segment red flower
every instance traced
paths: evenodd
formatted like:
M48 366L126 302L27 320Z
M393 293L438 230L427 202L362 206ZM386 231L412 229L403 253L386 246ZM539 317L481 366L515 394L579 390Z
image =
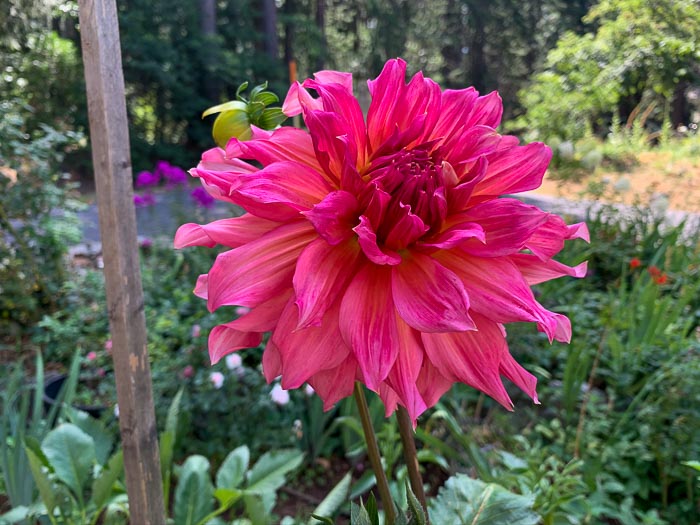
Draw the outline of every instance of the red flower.
M629 268L633 270L641 266L641 262L639 258L635 257L629 261Z
M666 284L668 280L668 278L666 274L665 273L661 273L661 274L657 276L653 276L653 279L655 283L659 285Z
M649 274L653 277L658 277L662 275L662 274L661 270L657 267L653 265L652 265L647 270Z

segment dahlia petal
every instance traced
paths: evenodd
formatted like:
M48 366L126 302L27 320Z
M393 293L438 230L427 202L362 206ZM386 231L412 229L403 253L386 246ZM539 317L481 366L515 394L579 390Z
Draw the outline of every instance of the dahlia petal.
M290 288L279 295L277 295L255 307L249 312L235 320L226 324L231 328L244 332L265 332L273 330L276 326L292 294L293 290Z
M584 223L580 223L568 226L561 217L554 215L550 215L547 221L538 228L528 240L525 246L534 254L538 256L542 261L546 261L558 253L563 249L565 241L576 238L584 239L586 242L590 242L588 229Z
M305 112L304 119L312 137L316 156L325 173L327 178L336 190L340 187L341 175L347 171L346 165L357 166L358 151L356 142L347 138L351 131L338 114L318 110Z
M581 239L590 244L590 234L586 223L582 222L567 226L567 231L568 229L566 240Z
M532 143L525 146L517 146L500 153L489 156L489 165L485 176L475 188L474 195L483 196L497 196L512 193L517 193L534 189L540 186L544 175L552 155L551 149L541 143Z
M429 359L445 377L465 383L489 395L510 411L513 405L500 378L499 369L502 355L508 352L507 345L496 323L474 312L474 318L478 327L478 331L439 333L422 333L422 340Z
M502 100L498 92L494 91L484 96L478 97L474 103L470 114L465 123L465 127L480 125L496 128L500 125L503 109Z
M378 77L374 80L368 81L368 88L372 98L367 116L367 130L371 148L376 151L394 131L397 125L396 119L394 115L396 102L405 89L406 64L401 58L387 61Z
M208 343L209 353L211 364L215 364L223 357L228 354L240 349L257 347L260 343L262 339L262 334L254 332L243 332L230 327L230 322L213 328L209 336Z
M501 141L501 136L494 129L484 126L475 126L464 131L460 138L460 140L449 149L446 147L445 156L446 160L455 166L472 162L482 155L487 155L494 152Z
M284 126L273 131L269 137L252 139L247 141L240 141L232 140L227 146L227 156L232 156L234 145L239 148L241 157L258 161L264 166L281 161L290 161L300 163L320 172L322 169L314 154L312 138L308 132L294 127Z
M363 113L358 101L344 85L330 82L328 83L311 80L304 81L304 87L308 87L314 89L319 93L323 106L324 111L333 113L340 117L345 125L346 132L354 143L359 155L357 162L358 165L365 165L366 142L367 138Z
M499 369L500 373L512 382L532 399L535 404L540 404L538 398L536 390L537 378L522 367L512 356L507 350L502 354Z
M431 247L443 249L449 249L460 245L469 240L475 240L482 243L485 243L485 233L483 227L475 222L464 222L451 227L435 236L435 237L426 242L420 242L419 246Z
M255 173L255 176L245 179L237 190L239 194L265 204L274 203L285 203L298 210L308 210L323 199L332 189L320 173L306 165L288 161L281 161L274 163Z
M459 277L428 256L416 252L405 258L400 265L394 267L392 271L392 291L395 305L402 319L412 327L423 332L438 332L472 330L476 328L469 314L469 298Z
M179 226L174 239L174 247L178 249L191 246L202 246L213 247L218 244L234 248L250 242L277 227L279 223L259 218L249 214L238 217L220 220L204 225L189 223Z
M396 252L392 250L383 250L378 246L376 234L372 228L369 219L363 215L360 218L360 224L353 229L357 234L360 247L369 260L378 265L398 265L401 261L401 256Z
M464 210L468 207L475 189L479 183L483 180L486 175L488 167L488 162L486 157L480 157L474 164L460 179L461 183L452 188L447 195L448 209L455 212Z
M320 236L332 245L337 245L352 236L352 228L357 219L358 202L353 194L341 190L330 193L310 210L302 213L313 225Z
M387 418L391 416L396 410L398 406L400 399L397 393L386 383L382 383L379 388L378 392L377 392L385 407L385 417Z
M312 386L323 402L324 410L328 411L340 400L353 394L355 380L357 367L357 362L354 355L350 354L341 364L333 368L322 370L309 378L308 383Z
M395 362L399 350L395 342L398 336L390 283L391 275L388 268L367 263L355 276L343 297L340 310L340 328L344 341L352 350L357 360L365 383L370 389L377 391L381 382L386 378Z
M198 276L193 293L198 297L206 300L208 297L208 274L202 274Z
M340 84L348 94L352 95L353 91L353 87L352 74L350 73L331 70L324 70L314 73L314 79L322 84Z
M361 252L358 242L350 240L335 246L330 245L323 239L317 239L309 244L301 253L298 260L293 280L294 289L296 296L296 304L299 310L298 328L305 328L311 326L320 326L323 317L328 309L344 291L355 270Z
M464 124L472 109L474 102L478 96L478 92L472 87L460 90L446 90L442 93L441 106L438 119L430 136L437 138L443 138L446 149L450 150L450 143L455 140L460 135L459 131L464 128Z
M396 219L387 236L384 244L388 249L398 250L410 245L421 237L427 232L429 228L418 215L412 214L410 206L399 204L400 216Z
M472 310L500 323L511 322L536 322L539 329L547 334L550 342L554 339L563 340L566 334L557 326L561 323L556 319L559 315L547 310L535 300L531 290L515 264L507 258L492 258L486 259L459 254L458 250L444 250L433 255L438 261L461 278L470 300Z
M300 253L313 239L316 235L312 226L305 220L286 224L266 234L257 240L219 255L209 273L208 284L208 306L211 312L222 305L236 305L254 307L291 286L296 262Z
M288 302L271 337L279 352L282 365L282 377L281 384L284 389L291 389L298 388L312 376L320 371L335 367L344 361L350 353L350 349L345 345L338 326L339 301L332 309L328 310L324 319L324 326L296 330L299 323L298 310L292 297Z
M422 367L424 352L419 334L397 316L396 321L398 338L395 343L400 349L393 367L386 379L387 384L391 387L398 396L402 405L406 408L414 424L419 415L426 410L427 406L417 387L417 379Z
M531 254L515 254L509 257L516 265L529 285L534 285L564 276L569 276L579 278L585 277L587 270L587 261L573 267L568 266L551 259L543 261L536 256Z
M470 254L482 257L498 257L515 253L521 251L528 240L539 227L547 221L549 214L534 206L525 204L516 199L501 198L477 205L460 215L467 220L478 223L483 229L485 233L485 241L480 243L475 240L463 244L460 248Z
M282 374L281 356L278 348L270 339L265 346L262 358L262 365L263 373L267 382L270 383Z
M432 407L438 402L442 395L450 389L454 382L447 378L432 364L427 354L424 357L420 373L417 379L417 387L428 408Z
M282 106L282 112L289 117L293 117L300 114L304 108L316 110L321 109L322 105L321 101L312 97L306 90L302 88L300 82L295 82L290 87Z

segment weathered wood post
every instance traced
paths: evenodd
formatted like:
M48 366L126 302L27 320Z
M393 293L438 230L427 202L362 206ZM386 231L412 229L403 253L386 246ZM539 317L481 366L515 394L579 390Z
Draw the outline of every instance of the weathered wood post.
M136 525L165 525L165 520L158 446L147 345L143 295L139 261L135 211L133 202L132 175L117 13L115 0L79 0L79 15L81 40L87 90L92 156L94 165L108 307L113 344L113 357L120 414L119 421L124 453L124 464L131 517L130 522Z

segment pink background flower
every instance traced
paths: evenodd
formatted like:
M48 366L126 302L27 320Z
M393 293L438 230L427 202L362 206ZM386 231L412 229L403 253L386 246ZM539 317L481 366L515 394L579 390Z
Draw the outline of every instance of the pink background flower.
M501 99L495 92L481 97L474 89L444 90L419 72L406 83L406 63L390 59L377 79L368 82L372 99L366 118L353 94L351 75L327 70L291 87L283 106L286 115L302 114L308 131L286 127L270 132L254 128L251 141L230 140L226 147L206 151L193 173L213 197L242 206L248 214L203 225L185 224L176 233L175 247L224 245L232 249L219 255L209 273L200 277L194 291L214 310L227 304L251 309L249 313L213 329L208 340L212 363L238 349L258 346L264 332L272 332L263 355L263 370L269 382L281 375L281 389L298 388L308 381L328 407L352 393L356 378L383 397L388 415L401 403L414 420L456 382L464 382L486 393L511 410L512 404L500 377L508 378L537 402L536 378L520 366L508 352L504 323L531 322L551 340L569 341L571 334L569 319L538 304L529 286L562 276L585 276L586 263L571 268L552 259L569 239L589 237L585 224L568 225L559 217L505 196L539 187L552 154L541 142L520 146L517 138L497 133L502 113Z

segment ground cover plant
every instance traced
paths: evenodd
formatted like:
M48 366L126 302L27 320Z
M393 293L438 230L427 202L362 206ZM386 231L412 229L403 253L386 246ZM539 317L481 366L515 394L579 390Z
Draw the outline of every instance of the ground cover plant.
M233 241L233 258L220 248L174 250L171 238L140 238L139 250L167 518L174 525L372 524L401 524L505 523L514 524L694 524L700 522L700 240L698 213L698 20L696 0L604 0L585 2L354 1L160 2L119 4L134 162L135 207L156 222L162 195L177 195L178 246ZM69 248L82 239L76 213L91 196L86 160L85 121L75 3L10 0L0 20L0 156L0 523L129 523L129 508L124 479L102 264L99 252L69 259ZM367 320L385 319L376 304L384 274L394 273L398 284L387 293L422 341L454 338L431 330L462 332L470 318L482 333L505 313L503 304L473 287L508 289L491 271L470 272L440 254L466 239L472 254L490 263L507 257L529 269L531 323L512 324L471 350L506 340L510 354L460 355L446 344L417 360L420 344L403 362L366 348L357 373L347 351L333 378L323 376L345 339L318 336L314 324L349 331ZM504 130L524 143L544 139L553 154L544 192L557 184L568 199L623 203L630 207L601 206L563 217L568 224L586 221L592 242L563 242L563 237L583 236L583 229L561 229L555 244L549 231L514 256L488 251L544 221L558 227L564 223L515 200L479 187L506 157L499 183L544 170L548 149L499 137L486 128L501 118L497 96L442 90L471 84L484 94L497 86L507 106ZM266 235L273 221L291 229L302 223L282 207L290 203L320 234L310 255L293 254L294 235L254 251L259 235L225 230L242 222ZM461 202L476 216L455 213L454 187L442 181L433 148L442 142L441 160L469 155L460 145L477 143L477 154L456 170L481 168ZM407 73L395 59L369 93L345 75L326 71L278 98L288 89L287 71L305 78L330 66L372 79L396 55L410 58ZM278 289L271 285L283 272L269 267L283 250L309 274L331 283L319 293L312 279L294 278ZM465 297L430 259L465 277L473 316L430 316L438 303L449 312ZM343 288L359 275L373 286L354 286L355 302L339 313L322 300L328 289ZM431 201L446 195L451 211L421 206L421 191L391 185L392 174L416 176ZM374 216L366 206L363 227L331 220L357 214L353 203L382 202L381 190L393 195ZM358 185L343 186L325 215L308 210L352 179L350 165L367 161ZM404 79L420 68L426 72L408 84L427 111L400 111ZM184 170L216 142L229 156L209 152L194 173L207 183L195 188ZM415 217L431 228L456 215L451 237L432 239ZM343 397L356 376L380 392L360 389L366 407ZM567 266L527 266L545 245ZM273 131L286 115L301 111L312 138L301 138L300 120ZM439 97L461 98L452 113L430 111ZM469 126L450 128L451 117L477 107ZM668 209L691 211L679 226L666 221ZM264 217L238 219L243 210L214 197L232 200ZM409 410L403 423L385 415L399 403ZM363 262L345 273L331 270L354 258ZM266 312L277 314L261 320L259 299L269 291ZM302 289L298 320L288 297ZM404 438L414 418L416 453ZM368 421L375 430L377 455L366 438ZM45 398L44 383L63 385ZM314 170L328 176L308 187ZM543 281L554 272L569 274L554 282ZM235 184L221 174L233 165ZM193 289L217 307L212 313ZM205 216L226 219L205 227ZM367 143L357 132L368 122ZM499 383L501 372L517 385Z

